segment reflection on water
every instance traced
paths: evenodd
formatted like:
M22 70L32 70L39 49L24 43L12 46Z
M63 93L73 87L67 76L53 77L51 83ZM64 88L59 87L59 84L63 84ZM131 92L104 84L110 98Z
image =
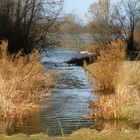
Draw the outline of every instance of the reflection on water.
M46 107L42 110L36 112L26 119L23 123L15 122L5 125L8 127L1 127L5 129L6 130L0 130L1 133L9 133L7 134L22 133L31 134L43 132L43 133L47 133L49 135L60 135L64 134L64 135L72 133L75 130L77 130L84 127L92 127L94 123L90 120L84 119L83 116L87 115L90 111L88 106L90 101L94 98L95 98L91 92L91 86L88 81L84 71L82 67L74 66L65 64L64 62L69 59L76 56L79 57L79 55L77 52L67 51L60 49L49 49L46 55L45 51L42 55L42 61L45 67L46 67L51 70L57 70L60 72L60 76L58 76L56 81L56 85L52 92L52 95L48 98L43 100L40 104Z

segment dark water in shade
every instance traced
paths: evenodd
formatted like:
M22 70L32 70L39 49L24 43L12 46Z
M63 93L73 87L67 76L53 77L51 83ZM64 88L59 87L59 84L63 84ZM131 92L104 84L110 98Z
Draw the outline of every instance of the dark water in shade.
M54 49L49 49L46 55L46 52L42 53L42 61L45 67L50 70L57 70L61 73L60 74L57 78L56 83L56 85L52 92L52 95L48 98L41 101L41 104L46 107L45 109L38 112L35 112L33 115L26 119L26 120L21 126L21 123L17 123L17 122L13 124L9 127L8 132L9 134L18 133L22 133L31 134L40 133L42 132L52 136L60 135L64 135L71 134L72 132L81 128L89 128L93 126L94 124L95 123L90 120L84 119L83 115L84 116L90 113L89 104L89 102L93 99L95 99L95 97L91 92L91 86L88 81L87 77L82 67L69 65L62 62L64 62L72 58L73 57L79 57L80 55L79 53L75 52L68 51L61 49L56 48Z

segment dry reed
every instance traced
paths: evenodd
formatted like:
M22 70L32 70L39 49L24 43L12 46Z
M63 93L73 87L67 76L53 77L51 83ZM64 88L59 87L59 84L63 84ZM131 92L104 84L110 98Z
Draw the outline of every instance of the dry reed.
M115 88L116 95L120 97L120 100L127 100L127 103L125 103L118 107L118 116L122 117L120 118L125 118L134 122L139 122L140 124L140 62L138 61L125 61L120 65L120 69L119 70L115 76L116 85ZM128 106L125 106L126 105Z
M40 62L39 53L36 51L32 52L29 56L25 55L21 52L15 55L9 55L7 51L8 46L8 42L3 42L0 46L0 98L0 119L12 119L14 118L19 119L23 119L22 118L26 112L35 108L38 106L37 102L45 95L48 93L50 88L52 84L52 75L45 71L41 63Z
M97 60L95 64L93 64L93 66L92 70L90 70L94 78L96 78L96 89L93 90L96 91L108 90L112 91L114 84L114 76L118 69L118 66L121 61L125 60L126 56L125 51L125 44L123 42L117 41L115 43L115 41L108 44L104 44L104 45L99 47L99 54L97 58Z
M114 44L114 43L108 45L100 51L100 55L97 60L97 64L93 64L93 74L97 81L98 82L97 87L100 89L104 89L113 87L114 90L109 94L102 94L99 96L99 100L95 101L94 101L90 104L94 111L92 117L95 119L106 119L104 120L113 119L125 119L130 120L136 122L140 122L140 109L139 111L140 105L140 62L138 61L122 61L125 60L125 51L121 46L123 45Z

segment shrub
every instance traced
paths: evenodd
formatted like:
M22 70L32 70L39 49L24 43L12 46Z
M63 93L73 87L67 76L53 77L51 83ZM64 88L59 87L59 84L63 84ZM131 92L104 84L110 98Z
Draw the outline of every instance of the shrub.
M28 110L32 110L34 108L38 107L37 102L46 94L47 94L52 84L52 77L50 73L46 72L45 71L41 63L40 62L39 53L36 51L32 52L29 56L25 55L21 52L15 55L9 55L7 52L8 43L7 42L3 42L0 46L0 66L1 64L0 71L0 118L5 119L14 118L21 119Z

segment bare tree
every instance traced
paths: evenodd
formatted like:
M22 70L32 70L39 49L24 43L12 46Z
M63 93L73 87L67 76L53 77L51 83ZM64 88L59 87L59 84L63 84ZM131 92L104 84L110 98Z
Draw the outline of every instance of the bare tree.
M44 44L45 40L47 44L48 45L56 43L56 40L55 40L58 28L59 19L61 10L62 10L63 4L63 0L11 0L1 0L0 3L0 22L0 39L8 39L9 43L9 51L12 52L16 52L22 49L25 52L30 52L35 46Z
M133 0L124 1L122 0L120 4L118 4L118 8L116 5L116 21L118 24L120 32L119 37L124 40L127 44L127 54L131 57L135 57L137 49L136 47L137 47L134 40L135 36L135 30L137 26L140 21L140 1L135 0L131 1Z
M134 34L136 27L140 20L140 1L134 0L128 0L119 2L114 5L108 0L98 0L98 2L93 3L90 7L89 12L92 18L91 17L92 28L94 32L92 32L99 35L99 41L102 41L102 37L104 42L109 40L112 39L120 39L124 40L127 44L127 54L132 57L135 57L134 53L137 51L136 46L134 40Z
M114 12L114 7L111 5L110 0L97 0L99 1L92 3L94 4L91 4L88 13L89 11L90 24L89 24L91 28L91 33L94 34L94 39L99 42L107 42L111 40L113 36L117 31L117 26L115 25Z
M62 34L81 34L83 32L83 28L81 20L73 13L68 13L70 14L65 15L62 21L61 30Z

